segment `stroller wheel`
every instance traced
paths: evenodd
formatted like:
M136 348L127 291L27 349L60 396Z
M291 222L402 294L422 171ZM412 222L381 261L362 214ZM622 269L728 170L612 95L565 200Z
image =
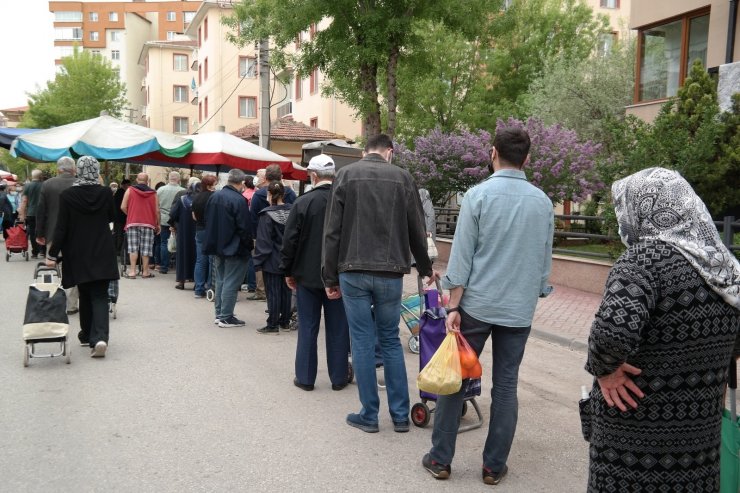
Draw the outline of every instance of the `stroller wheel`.
M417 403L412 406L411 413L411 419L415 426L420 427L425 427L429 423L430 419L430 411L427 405L423 403Z
M6 252L6 262L9 262L10 257L10 253Z
M408 347L411 352L415 354L419 354L420 351L419 346L419 336L417 335L413 335L409 338L408 343Z
M351 362L349 362L348 365L348 371L347 382L351 384L354 380L354 370Z
M464 417L466 414L468 409L468 405L467 402L463 402L463 405L461 413L461 417Z
M206 292L206 297L207 301L212 302L214 301L215 297L215 293L213 289L208 289Z
M29 353L30 349L28 344L24 344L24 348L23 366L28 368L29 364Z
M28 251L25 251L23 254L24 257L26 261L29 261L30 256L29 255Z

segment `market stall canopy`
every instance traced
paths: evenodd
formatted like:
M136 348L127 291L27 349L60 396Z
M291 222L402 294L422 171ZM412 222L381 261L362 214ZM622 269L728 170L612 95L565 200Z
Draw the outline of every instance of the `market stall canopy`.
M7 149L9 149L14 139L19 136L38 131L38 129L14 128L2 127L0 130L0 147Z
M19 180L18 179L17 175L11 173L3 170L0 170L0 181L11 181L16 182Z
M302 165L307 166L311 158L320 154L325 154L331 156L334 162L337 170L347 165L358 161L362 159L363 149L355 146L341 139L334 139L307 143L302 146Z
M278 164L281 168L284 178L290 180L303 180L308 179L305 170L295 167L289 159L264 148L224 132L207 132L188 136L193 142L193 149L189 154L179 157L172 157L160 152L152 152L137 158L131 161L145 164L184 167L192 167L196 169L207 170L227 171L233 168L254 172L271 164Z
M55 161L64 156L76 156L89 155L102 160L113 160L122 161L156 151L171 157L180 157L189 153L193 147L193 143L189 138L155 130L129 123L105 115L99 117L18 136L13 142L10 149L11 155L43 162Z

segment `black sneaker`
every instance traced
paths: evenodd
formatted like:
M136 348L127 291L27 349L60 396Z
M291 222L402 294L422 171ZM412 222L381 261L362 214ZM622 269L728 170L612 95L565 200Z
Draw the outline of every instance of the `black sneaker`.
M371 423L364 420L360 415L355 413L352 413L348 415L347 414L346 423L351 426L359 429L367 433L376 433L379 431L379 427L377 423Z
M314 385L304 384L300 383L297 377L295 377L293 382L295 386L305 391L313 391L314 389Z
M482 469L482 479L485 484L490 485L498 485L508 472L508 468L505 464L503 468L499 473L495 473L490 469L484 466Z
M223 328L240 327L245 326L245 322L238 319L232 315L232 316L225 319L222 319L218 322L218 326Z
M449 478L451 474L451 465L444 465L437 462L430 458L432 457L428 453L423 456L422 463L423 467L436 479L444 480Z
M410 428L410 423L409 420L407 420L398 422L394 421L393 424L394 432L400 433L404 433L409 432Z
M331 386L333 391L340 391L347 387L348 383L343 383L345 384L332 384L332 386Z
M291 330L289 325L281 325L279 329L285 332L289 332Z
M275 326L266 326L261 328L257 329L257 332L261 334L279 334L279 328Z

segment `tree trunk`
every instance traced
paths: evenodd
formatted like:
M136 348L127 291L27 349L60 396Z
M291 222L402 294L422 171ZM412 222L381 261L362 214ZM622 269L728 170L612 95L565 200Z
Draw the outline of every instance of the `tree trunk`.
M365 139L378 135L381 131L380 107L378 101L377 74L377 64L372 64L362 63L360 70L361 78L363 107L365 108L365 113L363 122Z
M387 98L387 133L392 140L394 138L396 126L396 114L398 98L397 89L397 69L400 52L398 44L394 43L390 50L387 68L387 87L388 91Z

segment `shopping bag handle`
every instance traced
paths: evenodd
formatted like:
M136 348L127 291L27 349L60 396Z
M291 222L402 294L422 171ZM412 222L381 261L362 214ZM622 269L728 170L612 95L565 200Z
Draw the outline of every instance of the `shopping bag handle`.
M425 293L423 284L423 280L422 276L417 276L417 282L419 297L419 316L420 320L423 315L425 308L425 303L424 299ZM440 280L436 278L435 282L440 302L443 300L443 293Z

